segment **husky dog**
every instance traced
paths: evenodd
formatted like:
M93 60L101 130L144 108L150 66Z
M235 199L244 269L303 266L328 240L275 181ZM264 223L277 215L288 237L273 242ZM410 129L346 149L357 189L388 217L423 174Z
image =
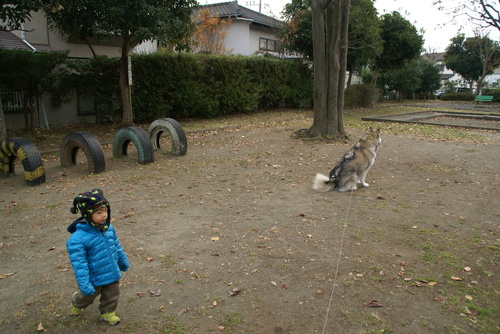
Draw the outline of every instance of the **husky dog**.
M329 177L318 173L315 177L313 184L313 189L324 192L332 190L341 191L340 192L357 190L357 184L361 184L364 188L370 185L364 181L369 170L372 166L375 160L377 149L381 142L380 129L374 130L371 127L368 132L344 155L342 159L331 171Z

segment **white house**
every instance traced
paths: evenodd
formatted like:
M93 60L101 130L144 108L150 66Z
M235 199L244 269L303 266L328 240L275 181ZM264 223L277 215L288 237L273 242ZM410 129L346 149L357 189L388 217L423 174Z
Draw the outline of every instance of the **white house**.
M211 16L231 20L231 24L228 29L225 41L225 48L233 54L245 55L248 56L258 54L268 53L276 56L280 56L278 38L278 29L283 25L281 21L258 12L242 6L236 1L205 5L194 8L192 16L196 18L201 9L209 9Z
M455 73L446 67L444 60L445 52L438 52L436 53L426 53L422 56L426 59L434 63L438 67L441 78L441 83L443 84L447 81L451 81L457 86L465 86L465 81L460 75ZM496 68L494 73L486 76L484 82L486 84L493 87L500 87L500 68Z

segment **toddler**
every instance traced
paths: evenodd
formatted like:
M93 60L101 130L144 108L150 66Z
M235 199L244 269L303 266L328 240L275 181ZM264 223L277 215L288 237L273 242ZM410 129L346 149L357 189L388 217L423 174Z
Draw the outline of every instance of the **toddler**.
M81 217L71 224L67 229L71 234L66 244L67 249L79 290L72 295L71 315L79 316L85 308L94 302L95 298L100 295L99 309L101 313L101 319L111 325L117 325L121 320L115 313L118 304L119 292L119 280L122 276L120 271L127 271L129 267L129 261L119 242L114 229L110 222L110 205L100 189L94 189L89 192L80 193L73 201L73 205L70 210L73 214L80 213Z

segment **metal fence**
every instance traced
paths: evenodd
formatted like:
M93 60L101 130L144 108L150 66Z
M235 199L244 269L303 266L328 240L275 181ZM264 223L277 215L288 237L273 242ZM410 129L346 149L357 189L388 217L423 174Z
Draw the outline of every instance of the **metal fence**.
M24 92L0 92L0 96L4 114L14 114L23 113L25 94Z

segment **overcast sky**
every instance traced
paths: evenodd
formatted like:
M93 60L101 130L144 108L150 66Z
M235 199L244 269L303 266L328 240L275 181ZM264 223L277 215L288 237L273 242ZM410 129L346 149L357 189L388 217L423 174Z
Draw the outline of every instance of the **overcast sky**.
M465 23L467 28L460 30L468 37L473 36L473 26L464 21L460 22L451 22L452 17L432 6L433 0L376 0L375 5L380 15L394 11L398 11L415 26L419 30L424 28L424 46L427 51L444 52L446 48L450 43L450 39L457 35L460 27L460 23ZM239 5L258 11L260 6L262 13L280 18L284 5L292 0L238 0ZM500 40L500 32L496 29L491 28L489 37L492 39ZM208 4L226 2L223 0L198 0L201 5Z

